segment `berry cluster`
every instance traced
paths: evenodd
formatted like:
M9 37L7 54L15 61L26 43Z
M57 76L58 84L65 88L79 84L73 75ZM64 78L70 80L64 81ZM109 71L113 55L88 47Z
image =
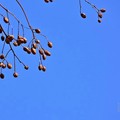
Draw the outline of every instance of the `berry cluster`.
M23 14L24 13L26 21L27 21L28 25L27 30L28 28L31 32L31 35L32 37L30 41L28 41L25 35L25 28L26 28L16 16L1 4L0 3L0 7L8 14L4 15L0 13L1 19L2 17L3 22L4 23L0 24L0 40L2 47L1 46L0 61L0 78L3 79L4 79L5 75L3 71L5 70L3 69L12 69L13 67L13 75L16 79L18 77L18 73L16 69L16 60L21 64L22 64L24 69L27 70L30 68L22 62L20 58L18 57L17 52L15 49L19 47L22 48L23 52L25 52L28 54L36 55L37 54L39 55L38 70L44 71L44 72L46 71L46 67L44 66L42 61L45 60L47 56L51 56L51 53L42 46L41 42L38 38L39 35L45 38L46 39L46 43L49 48L52 48L53 45L52 44L44 34L42 34L40 29L36 28L35 29L31 26L28 18L24 10L24 9L18 0L16 0L16 1L22 10ZM14 28L16 30L13 26L12 28L11 20L12 21L11 19L15 19L17 22L18 23L17 34L14 32ZM8 57L9 54L12 54L13 56L13 63L10 63ZM51 0L50 0L51 2L53 1ZM22 27L22 31L21 29ZM12 18L11 17L12 15Z
M92 9L93 7L97 13L98 17L98 23L101 23L103 21L101 20L103 17L103 13L107 11L103 8L99 9L93 4L86 0L84 1L89 4L91 7L92 5ZM86 18L87 17L85 13L82 12L82 5L81 0L79 0L80 12L80 14L82 18Z

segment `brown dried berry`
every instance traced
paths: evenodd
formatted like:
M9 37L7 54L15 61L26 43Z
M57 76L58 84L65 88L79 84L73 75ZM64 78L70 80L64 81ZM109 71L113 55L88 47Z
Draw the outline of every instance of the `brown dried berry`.
M35 42L36 44L40 44L40 41L39 40L35 40Z
M45 55L50 56L51 56L51 53L49 51L45 50L44 51Z
M1 26L0 27L0 32L1 34L3 30Z
M46 70L46 67L44 65L42 69L45 73Z
M16 72L15 71L13 75L15 78L18 77L18 73Z
M1 39L3 42L5 38L2 34Z
M13 43L14 46L18 46L18 44L16 41L14 42Z
M35 29L35 30L36 33L40 33L41 32L40 29Z
M85 13L81 13L81 17L84 18L86 18L86 14Z
M98 13L99 18L102 18L103 17L102 13Z
M52 42L49 41L48 43L48 47L52 48L53 44L52 46Z
M14 39L14 36L12 35L8 35L7 38L8 40L9 38L10 42Z
M0 76L1 79L5 79L3 78L5 77L3 73L1 73Z
M9 19L6 17L3 18L3 19L5 23L9 23Z
M4 59L5 58L3 54L1 54L0 57L0 59Z
M31 51L35 56L36 52L36 49L32 47L31 50Z
M24 66L24 69L28 70L30 68L28 66Z
M38 67L39 70L42 70L43 68L44 67L40 64Z
M10 70L12 67L13 66L9 63L7 63L7 66Z
M3 62L0 62L0 67L4 66L3 65Z
M10 39L6 38L5 42L8 44L11 42Z
M98 21L100 24L102 22L99 18Z
M27 47L23 47L23 50L27 52L28 48Z
M31 49L28 48L27 51L28 55L29 54L31 53Z
M42 56L44 53L42 47L40 50L39 48L39 52Z
M46 55L44 53L42 56L43 60L46 60Z
M37 44L35 43L32 44L33 48L37 49L35 48L37 48Z
M103 13L106 12L106 9L103 8L99 10Z
M3 69L6 68L6 64L3 63L2 67Z
M48 0L51 2L53 2L53 0Z
M47 3L50 1L48 0L43 0Z

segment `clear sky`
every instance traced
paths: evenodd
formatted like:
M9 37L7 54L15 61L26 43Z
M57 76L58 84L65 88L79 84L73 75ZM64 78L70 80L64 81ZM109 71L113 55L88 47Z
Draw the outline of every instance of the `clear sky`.
M78 0L56 0L52 3L48 4L44 3L43 0L39 0L29 1L20 0L24 7L28 15L30 21L32 25L36 27L40 27L42 33L46 35L53 43L53 49L51 49L52 56L47 59L43 64L47 66L47 70L45 73L38 71L37 67L38 63L38 58L33 56L28 57L23 52L17 51L22 60L30 66L30 69L26 72L19 63L17 67L18 69L19 77L15 80L12 75L14 71L10 70L5 70L5 79L0 81L0 120L120 120L120 51L120 22L119 9L120 1L109 1L109 3L105 3L104 1L96 0L90 0L100 8L104 7L107 11L103 17L103 21L100 25L97 21L97 14L90 6L83 2L83 10L87 15L87 19L84 20L80 17L79 10ZM0 3L4 4L11 11L15 13L23 22L25 25L24 17L21 11L18 7L14 0L0 0ZM41 42L45 43L44 38ZM28 36L29 39L29 33Z

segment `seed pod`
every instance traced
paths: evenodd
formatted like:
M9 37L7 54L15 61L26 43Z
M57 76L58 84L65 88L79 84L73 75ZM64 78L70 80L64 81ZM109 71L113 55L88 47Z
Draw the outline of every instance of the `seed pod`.
M3 65L3 62L0 62L0 67L4 66Z
M85 13L81 13L81 17L84 18L86 18L86 14Z
M38 67L39 70L42 70L43 68L44 67L40 64Z
M8 44L11 42L9 38L6 38L5 42Z
M23 47L23 50L27 52L28 48L27 47Z
M39 40L35 40L35 42L36 44L40 44L40 41Z
M37 44L35 43L32 44L33 48L37 49L35 48L37 48Z
M6 17L3 18L3 19L5 23L9 23L9 19Z
M37 33L40 33L40 29L35 29L36 34Z
M9 63L7 63L7 66L10 70L12 67L13 66Z
M35 56L36 52L36 49L32 47L31 50L31 51Z
M3 30L1 26L0 27L0 32L1 34Z
M21 44L24 43L24 38L20 38L19 40L18 38L18 42Z
M5 38L2 34L1 39L3 42Z
M48 0L51 2L53 2L53 0Z
M43 0L47 3L50 1L48 0Z
M49 51L45 50L44 51L45 55L50 56L51 56L51 53Z
M106 9L103 8L99 10L103 13L106 12Z
M99 18L98 21L100 24L102 22Z
M49 41L48 43L48 47L52 48L53 44L52 46L52 42Z
M6 68L6 64L3 63L2 67L3 69Z
M103 17L102 13L98 13L99 18L102 18Z
M31 49L28 48L27 51L28 55L29 54L31 53Z
M14 46L18 46L18 44L16 41L14 42L13 43Z
M23 42L24 44L27 43L27 40L24 36L23 40L25 40Z
M5 79L3 78L5 77L3 73L1 73L0 76L1 79Z
M40 50L39 48L39 52L42 56L44 53L42 47Z
M1 54L0 57L0 59L4 59L5 58L3 54Z
M46 70L46 67L44 65L42 69L45 73Z
M10 42L14 39L14 36L12 35L8 35L7 38L8 40L9 38Z
M13 75L15 78L18 77L18 73L16 72L14 72Z
M24 69L28 70L30 68L28 66L24 66Z
M20 39L19 39L16 41L18 45L19 47L22 43Z
M42 56L43 60L46 60L46 55L44 53Z

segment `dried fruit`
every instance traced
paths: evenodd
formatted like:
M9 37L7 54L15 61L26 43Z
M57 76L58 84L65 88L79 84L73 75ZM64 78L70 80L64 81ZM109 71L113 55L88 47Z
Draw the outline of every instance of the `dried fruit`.
M85 13L81 13L81 17L84 18L86 18L86 14Z
M36 44L40 44L40 41L39 40L35 40L35 42Z
M42 47L40 50L39 48L39 52L42 56L44 53Z
M0 62L0 67L4 66L3 65L3 62Z
M0 59L4 59L5 58L3 54L1 54L0 57Z
M16 72L14 72L13 75L15 78L18 77L18 73Z
M3 19L5 23L9 23L9 19L6 17L3 18Z
M42 56L43 60L46 60L46 55L44 53Z
M99 10L103 13L106 12L106 9L103 8Z
M27 48L27 53L30 54L31 53L31 49Z
M28 48L27 47L23 47L23 50L27 52Z
M36 33L40 33L41 32L40 29L35 29L35 30Z
M35 43L32 44L33 48L37 49L35 48L37 48L37 44Z
M5 79L3 78L5 77L3 73L1 73L0 76L1 79Z
M8 63L7 62L7 66L10 70L12 68L12 64Z
M3 69L6 68L6 64L3 63L2 67Z
M44 65L42 69L45 73L46 70L46 67Z
M14 39L14 36L12 35L8 35L7 38L8 40L9 38L10 42Z
M14 46L18 46L18 44L16 41L14 42L13 43Z
M29 68L28 66L24 66L24 67L27 71Z
M31 51L35 56L36 52L36 49L32 47L31 50Z
M102 13L98 13L98 15L101 19L103 17Z
M38 67L39 70L42 70L43 68L44 67L40 64Z
M0 27L0 32L1 34L3 30L1 26Z
M5 38L2 34L1 39L3 42Z
M98 21L100 24L102 22L99 18Z
M52 48L53 44L52 46L52 42L49 41L48 43L48 47Z
M51 53L49 51L45 50L44 51L45 55L50 56L51 56Z
M48 0L43 0L47 3L50 1Z

